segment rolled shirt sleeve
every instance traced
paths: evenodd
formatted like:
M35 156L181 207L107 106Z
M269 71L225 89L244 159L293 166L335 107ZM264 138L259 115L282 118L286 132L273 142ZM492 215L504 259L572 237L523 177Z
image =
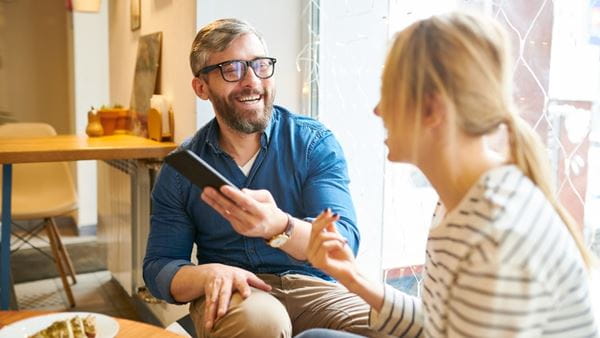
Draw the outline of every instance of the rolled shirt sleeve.
M333 135L329 130L325 129L318 133L309 145L307 156L308 176L303 188L303 201L308 215L319 215L325 208L329 208L340 215L340 220L336 223L339 233L346 238L350 247L356 256L359 248L360 236L356 223L356 216L349 188L349 179L346 161L341 147ZM306 221L311 221L315 218L307 218Z
M163 165L160 171L152 193L152 207L151 226L147 244L147 249L143 264L143 277L147 287L153 295L170 303L177 303L173 298L170 292L171 281L178 270L183 266L193 264L190 259L195 235L195 229L189 219L182 204L185 196L181 188L180 176L175 174L174 170L169 165Z

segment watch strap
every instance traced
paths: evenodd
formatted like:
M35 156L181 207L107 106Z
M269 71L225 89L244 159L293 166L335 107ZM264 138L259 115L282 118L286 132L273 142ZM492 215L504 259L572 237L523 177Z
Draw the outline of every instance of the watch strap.
M271 239L267 241L268 244L273 247L277 248L281 246L290 239L293 232L294 227L294 223L292 219L292 216L286 213L288 219L286 227L282 233L274 235Z
M291 237L294 227L294 224L291 215L286 213L288 219L286 227L283 232L282 234L284 234L288 236L289 237Z

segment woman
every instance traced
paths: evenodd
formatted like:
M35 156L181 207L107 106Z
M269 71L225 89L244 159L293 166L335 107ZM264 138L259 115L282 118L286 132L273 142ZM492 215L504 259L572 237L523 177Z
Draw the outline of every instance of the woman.
M312 264L328 273L371 305L370 326L382 332L396 336L551 337L598 336L598 329L590 305L587 270L594 260L585 247L577 225L557 200L553 190L545 151L535 132L520 118L513 107L508 42L503 29L494 20L463 13L453 13L419 21L398 34L387 57L382 79L381 100L375 112L381 118L388 133L389 161L413 163L425 174L439 195L446 212L441 221L431 228L428 238L421 300L386 286L373 285L360 275L351 252L335 228L336 215L327 209L315 220L307 255ZM490 150L485 140L502 126L508 131L509 155L503 156ZM329 336L344 337L344 333L315 330L305 332L304 337Z

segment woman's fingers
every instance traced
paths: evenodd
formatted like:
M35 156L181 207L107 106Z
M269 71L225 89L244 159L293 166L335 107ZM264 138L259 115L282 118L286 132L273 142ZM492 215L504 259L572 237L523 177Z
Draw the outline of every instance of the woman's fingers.
M327 231L340 234L339 233L335 224L335 222L330 222L326 225L325 230ZM335 221L339 220L339 216L338 215Z
M310 262L314 264L313 260L317 259L317 253L323 246L325 242L330 241L338 242L342 247L348 243L346 239L338 233L326 232L321 232L313 238L311 240L306 254Z
M339 278L333 273L338 270L337 266L341 263L344 263L346 260L344 255L340 256L335 253L345 250L345 243L344 243L336 239L334 240L329 240L322 243L321 247L317 249L312 258L311 261L314 266L326 272L335 278Z
M318 255L324 256L335 250L343 250L344 247L346 243L340 240L336 239L331 239L333 240L328 240L323 242L317 252L317 256Z
M337 250L343 250L347 242L347 240L336 230L335 222L339 220L340 217L337 213L333 213L329 208L324 211L313 221L312 228L306 254L309 261L316 267L326 270L329 266L331 252Z
M337 213L333 213L329 210L331 209L327 209L321 213L312 223L311 238L316 236L330 225L339 220L339 216Z

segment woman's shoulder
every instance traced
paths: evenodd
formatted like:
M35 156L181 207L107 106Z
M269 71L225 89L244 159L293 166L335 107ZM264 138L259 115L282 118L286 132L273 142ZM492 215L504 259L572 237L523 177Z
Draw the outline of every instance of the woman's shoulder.
M543 194L523 172L514 165L508 165L496 168L485 173L468 193L455 211L448 215L446 222L446 227L457 229L461 232L460 236L468 236L471 244L486 242L498 250L506 241L521 240L544 230L542 226L537 227L539 222L548 222L550 219L560 221L557 214L550 203Z

